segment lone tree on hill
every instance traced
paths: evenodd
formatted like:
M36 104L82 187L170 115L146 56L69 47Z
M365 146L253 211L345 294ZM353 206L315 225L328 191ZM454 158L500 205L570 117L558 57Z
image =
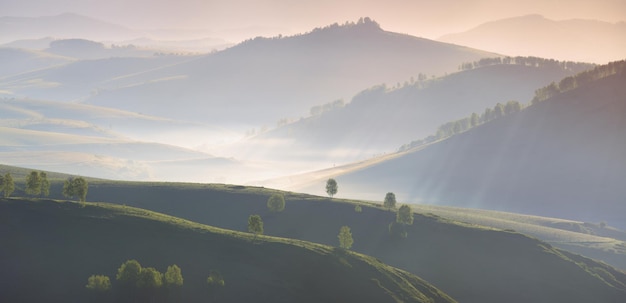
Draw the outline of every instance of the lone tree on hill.
M345 249L349 249L351 248L354 241L353 240L351 232L349 227L347 226L342 226L338 235L339 243L340 244L340 248Z
M267 207L273 212L280 212L284 210L285 206L285 200L283 195L281 194L274 194L269 197L269 198L267 202Z
M413 217L412 210L410 206L405 204L401 206L398 210L397 215L396 222L401 224L404 225L412 225L413 223Z
M35 171L31 171L27 176L25 185L26 185L25 189L25 193L29 195L38 196L41 192L41 188L42 184L41 177L39 173Z
M71 198L75 197L79 199L79 201L84 202L86 201L86 197L88 189L88 182L84 178L80 177L70 178L64 182L63 190L62 194L66 197Z
M254 234L256 239L256 235L263 234L263 223L261 217L258 215L250 215L248 221L248 231Z
M332 178L331 178L327 180L326 187L326 193L332 198L338 191L338 186L336 180Z
M385 197L384 201L383 206L388 209L391 209L396 207L396 198L394 193L392 192L388 192Z
M3 176L0 175L0 192L4 192L3 193L4 198L8 198L13 192L15 188L15 185L12 177L10 173L7 173Z

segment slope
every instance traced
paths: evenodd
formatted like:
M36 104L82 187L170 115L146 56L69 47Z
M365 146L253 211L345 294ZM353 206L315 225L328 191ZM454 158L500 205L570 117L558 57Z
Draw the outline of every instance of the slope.
M0 80L6 77L18 74L65 64L71 63L74 59L63 56L56 55L40 51L28 50L16 48L10 48L0 47Z
M229 152L248 151L240 146L254 146L252 150L264 158L274 158L283 161L291 158L295 161L302 161L302 155L314 154L326 162L345 163L371 157L371 155L394 151L401 145L417 137L425 137L436 132L436 128L443 123L469 115L475 112L482 113L483 109L512 100L524 101L532 99L535 89L579 72L592 66L581 64L572 68L565 68L565 63L538 59L543 62L537 67L519 63L490 65L456 73L440 78L407 83L403 86L398 88L375 87L357 94L351 101L343 107L336 108L284 126L236 144Z
M625 287L626 275L604 264L554 249L547 244L520 234L459 224L429 215L416 214L414 224L405 228L409 237L397 239L389 236L388 225L395 220L395 213L384 210L375 205L350 201L340 201L294 193L284 193L287 201L286 209L280 213L271 213L266 206L267 197L278 191L253 187L220 185L108 182L91 182L89 192L89 199L109 201L145 208L216 226L237 230L246 230L246 219L251 214L262 215L266 234L336 245L339 228L345 224L352 229L355 251L371 255L387 263L421 276L458 300L464 302L582 302L590 300L602 302L618 302L626 296ZM362 205L362 212L355 212L355 203ZM60 187L51 191L60 193Z
M93 274L104 274L113 277L118 266L128 259L137 259L161 270L171 264L178 264L184 276L182 296L188 302L204 302L208 299L230 302L258 301L267 302L455 302L446 295L413 275L381 263L373 258L312 243L263 236L254 238L249 234L219 229L140 209L96 203L81 204L65 202L1 199L0 204L0 223L7 246L0 251L0 264L3 268L1 289L3 300L26 302L66 302L70 300L84 301L90 299L84 286L88 277ZM205 282L210 270L220 270L226 283L216 294L211 294Z
M133 78L136 83L144 83L147 76L153 79L171 79L176 76L185 80L173 80L127 87L101 93L88 99L87 103L134 111L139 111L158 116L197 121L209 121L242 125L272 125L281 118L293 118L308 113L310 107L317 104L351 96L366 87L383 83L393 83L406 80L420 72L429 75L455 71L459 62L472 61L497 55L481 51L385 31L374 21L367 19L356 24L332 25L306 34L288 37L256 38L217 53L205 56L197 60ZM172 106L172 100L178 100L176 108Z
M611 23L594 20L582 20L578 19L557 21L547 19L539 15L529 15L499 20L483 24L465 32L446 35L438 39L440 41L489 50L508 55L535 56L558 59L599 63L603 64L612 61L623 59L626 48L626 23Z
M617 73L597 80L593 79L593 72L581 74L579 78L564 79L559 85L566 87L574 81L583 81L579 87L555 94L550 98L516 114L495 120L440 142L338 177L343 193L352 196L378 198L383 192L394 191L402 201L421 201L425 203L501 210L591 222L603 221L623 229L626 221L623 199L626 195L625 183L626 125L626 90L623 84L626 79L623 61L614 63ZM325 180L319 180L310 190L320 191ZM556 85L537 91L541 94L554 90ZM600 71L611 69L610 65L596 69Z

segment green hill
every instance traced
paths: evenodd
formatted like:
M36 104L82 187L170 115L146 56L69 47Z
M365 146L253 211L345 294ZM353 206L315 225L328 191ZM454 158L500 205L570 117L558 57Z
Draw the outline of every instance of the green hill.
M0 228L3 244L0 254L0 291L3 302L80 302L96 300L85 288L88 276L101 273L112 278L113 290L110 299L121 300L122 292L116 291L115 273L120 264L130 259L137 259L142 265L164 271L168 265L177 264L182 270L184 282L179 299L185 302L204 302L208 300L222 302L455 302L451 298L413 275L382 263L374 258L321 245L301 241L261 236L255 238L250 234L219 229L140 209L103 203L89 203L83 204L48 200L0 199ZM211 270L220 270L226 284L218 289L209 289L206 280Z
M344 225L351 227L354 240L353 250L373 256L388 264L398 267L424 278L461 302L619 302L626 297L626 275L605 264L558 250L545 243L521 234L460 224L430 215L416 214L414 225L405 227L409 235L405 240L389 237L388 225L395 220L395 214L370 204L362 204L362 212L355 212L355 201L342 201L286 192L287 206L282 213L271 213L266 206L266 201L275 190L252 187L221 185L149 183L91 182L88 198L92 200L111 201L157 211L194 221L240 231L246 230L247 217L251 214L260 214L265 224L266 234L332 245L337 245L337 232Z

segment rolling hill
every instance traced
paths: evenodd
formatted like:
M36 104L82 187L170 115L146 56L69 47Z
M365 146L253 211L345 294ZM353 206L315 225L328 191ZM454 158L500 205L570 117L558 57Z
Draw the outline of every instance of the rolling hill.
M144 265L154 267L163 272L167 265L176 264L182 269L184 282L179 298L187 302L204 302L208 299L229 302L259 301L264 302L455 302L450 297L413 275L382 263L370 257L321 245L301 241L262 236L254 237L249 234L215 228L144 210L101 203L82 204L47 200L36 202L18 199L0 199L0 224L5 245L0 252L1 277L4 282L0 287L3 300L26 302L61 302L98 300L84 288L89 275L103 274L112 278L114 291L119 284L115 280L116 269L126 260L137 259ZM226 284L220 289L210 289L205 280L213 270L220 270ZM114 299L123 299L121 292L113 292Z
M474 61L484 57L495 57L495 54L386 31L373 21L367 19L358 23L336 24L304 34L288 37L256 38L219 52L185 63L124 79L139 84L104 91L87 99L87 103L182 120L199 121L211 121L215 123L250 126L271 125L284 118L296 118L308 113L311 106L342 98L348 98L364 88L383 83L396 83L421 73L429 75L438 75L457 70L459 62ZM172 101L176 100L177 107L172 107Z
M625 196L626 142L624 135L626 128L625 74L623 61L598 68L599 73L614 68L615 72L594 81L594 72L580 74L579 78L565 79L558 84L566 87L576 81L582 82L577 88L553 93L551 97L520 112L482 125L463 133L407 153L394 156L387 161L379 161L371 166L363 165L357 170L341 173L337 177L342 192L347 196L379 200L381 193L392 191L403 201L499 210L593 222L603 221L623 229L626 211L623 201ZM325 179L306 187L311 192L321 192ZM538 92L550 91L551 86Z
M16 48L0 47L0 81L4 81L4 78L10 76L61 65L71 63L74 59L67 57L39 51ZM9 92L0 91L0 94L6 94Z
M546 61L537 66L521 64L523 58L518 58L521 63L511 64L495 64L455 73L436 79L426 79L395 88L375 87L359 93L346 105L311 116L240 142L232 148L224 147L230 154L244 151L249 154L251 149L258 157L298 162L308 158L327 163L347 163L368 158L372 155L395 151L401 145L418 137L425 137L436 132L437 127L449 121L468 116L474 112L482 113L485 108L512 100L526 102L532 98L536 89L594 66L586 64L573 64L567 68L565 63L543 60L536 61Z
M623 59L626 51L626 22L612 23L593 20L584 20L578 19L558 21L547 19L539 15L529 15L488 22L465 32L446 35L437 40L487 50L513 56L535 56L549 58L605 64L611 61Z
M589 300L604 302L618 302L626 296L626 275L602 263L556 249L545 243L520 234L458 223L431 215L416 214L414 224L405 228L409 237L397 239L389 236L388 225L395 220L395 214L371 203L330 199L294 193L284 193L287 201L286 209L280 213L271 213L266 206L267 199L275 190L234 185L221 185L111 182L107 181L92 181L87 199L112 202L156 211L214 226L241 231L246 230L246 219L252 213L262 215L266 234L282 237L300 239L332 245L336 245L339 226L350 226L355 241L353 247L355 251L368 254L384 262L420 276L461 302L585 302ZM59 185L54 185L51 193L60 193ZM355 204L362 205L362 212L355 212Z

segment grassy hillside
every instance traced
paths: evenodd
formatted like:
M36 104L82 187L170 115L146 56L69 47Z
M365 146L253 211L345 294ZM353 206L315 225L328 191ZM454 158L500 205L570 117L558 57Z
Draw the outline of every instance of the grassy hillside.
M355 203L361 202L332 200L288 192L286 209L280 213L271 213L266 206L267 197L276 191L263 188L223 185L145 183L91 182L88 198L92 200L107 201L149 209L220 227L242 231L246 230L247 217L251 214L260 214L264 221L266 234L336 245L339 227L346 225L351 227L354 240L353 250L373 256L384 262L417 274L460 301L479 302L617 302L626 297L626 275L604 264L556 250L547 244L513 232L505 232L459 224L429 215L417 214L413 225L407 227L408 239L397 239L389 236L388 225L395 220L395 214L370 204L362 204L362 213L355 212Z
M228 302L454 302L448 296L413 275L381 263L373 258L316 244L300 241L261 236L255 239L249 234L215 228L140 209L99 203L81 204L48 200L34 201L19 199L0 199L0 224L4 245L0 252L1 280L0 291L5 302L61 302L94 300L85 288L87 277L93 274L103 274L113 278L113 285L115 290L115 273L120 264L129 259L137 259L142 265L164 271L168 265L177 264L182 270L184 281L181 297L184 302L204 302L211 300ZM211 270L219 270L226 281L224 288L210 290L205 281ZM120 295L114 292L112 298Z

